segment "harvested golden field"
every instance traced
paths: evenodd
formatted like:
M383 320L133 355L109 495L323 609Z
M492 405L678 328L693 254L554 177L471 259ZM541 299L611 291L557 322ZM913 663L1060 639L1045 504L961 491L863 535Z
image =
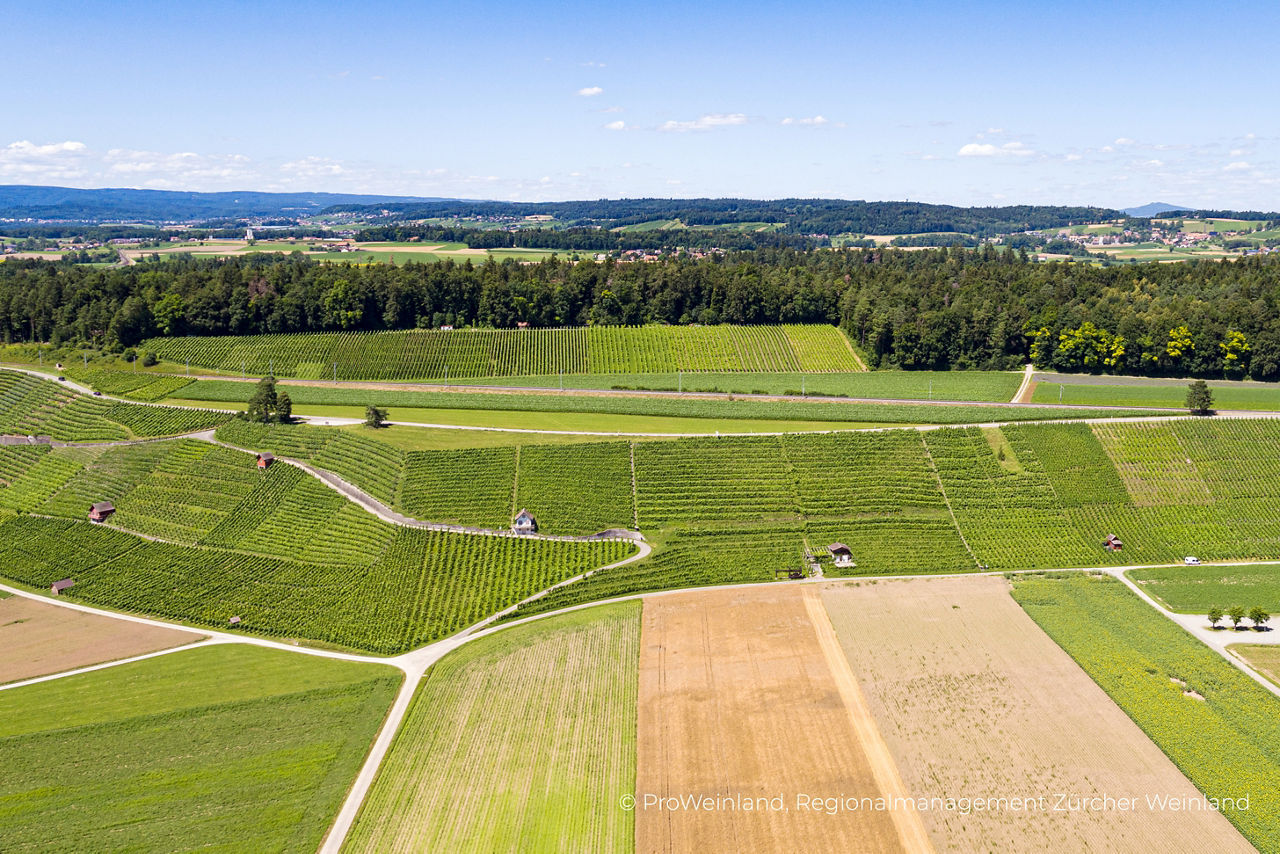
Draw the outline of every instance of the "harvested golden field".
M0 599L0 683L12 682L121 659L191 643L204 636L195 633L154 627L81 612L17 596Z
M1251 851L1251 847L1221 814L1204 810L1185 812L1149 807L1147 796L1200 799L1198 791L1112 700L1031 620L1009 595L1007 582L998 576L823 585L822 596L845 651L909 791L918 798L970 798L970 812L958 800L950 810L943 801L919 813L938 851L991 851L1030 850L1122 852L1161 850Z
M1229 647L1229 651L1237 656L1265 677L1280 685L1280 645L1242 644L1234 644Z
M802 851L880 852L929 849L922 828L898 827L896 814L871 810L830 810L814 805L813 798L879 796L897 775L885 749L858 705L857 688L817 600L808 605L800 586L689 592L646 599L642 618L637 739L635 838L637 852ZM704 808L695 810L691 799L700 799ZM821 632L832 636L824 645Z

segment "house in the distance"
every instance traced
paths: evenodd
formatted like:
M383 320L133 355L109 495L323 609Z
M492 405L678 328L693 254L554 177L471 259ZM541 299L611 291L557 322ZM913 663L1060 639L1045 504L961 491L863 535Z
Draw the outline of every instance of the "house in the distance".
M1110 551L1116 552L1123 549L1123 542L1114 534L1108 534L1103 542L1104 548Z
M56 596L61 594L64 591L75 585L74 579L68 578L53 582L50 589L52 594Z
M514 518L511 525L511 529L517 533L535 533L537 530L537 522L534 516L526 509L521 509Z
M837 542L828 546L828 550L834 560L835 566L840 567L849 567L854 565L851 549L847 545Z
M88 518L92 522L103 522L116 511L113 505L110 501L101 501L91 505Z
M260 469L266 469L273 463L275 458L271 452L260 452L256 454L257 466Z

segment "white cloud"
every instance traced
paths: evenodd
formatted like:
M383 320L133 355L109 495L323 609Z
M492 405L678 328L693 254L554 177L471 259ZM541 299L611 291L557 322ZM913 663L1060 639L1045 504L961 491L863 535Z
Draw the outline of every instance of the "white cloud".
M1120 137L1115 140L1113 144L1117 146L1126 146L1135 144L1135 141L1133 139L1125 137Z
M719 113L715 114L706 114L693 121L680 121L670 120L660 125L658 129L665 132L682 132L707 130L719 127L737 126L747 124L747 115L740 113L726 114Z
M1014 141L999 146L989 143L969 143L961 147L957 153L958 156L967 157L985 157L1028 156L1036 153L1031 149L1027 148L1023 143Z
M1081 160L1082 159L1082 155L1075 153L1070 153L1065 156L1065 160L1069 162Z
M603 125L604 129L612 131L621 131L626 129L626 125L624 121L620 120L616 120Z
M309 156L300 159L282 164L281 170L299 178L311 178L335 176L346 174L347 170L340 162L329 158L314 156Z
M798 118L787 117L782 120L781 124L787 126L795 125L806 126L823 126L829 124L829 120L821 115L817 115L810 117Z
M1223 167L1223 171L1231 172L1238 171L1243 171L1251 169L1252 167L1250 163L1243 161L1235 161Z
M585 97L590 97L597 96L603 93L604 90L598 86L593 86L589 87L585 87L577 90L577 95Z
M87 175L88 155L86 144L76 141L69 141L45 144L35 144L28 140L20 140L0 148L0 176L17 179L24 183L36 183L65 181L79 179Z
M1244 149L1233 149L1229 152L1229 156L1241 156L1245 154Z
M1144 162L1143 166L1144 165L1157 168L1164 166L1164 161L1157 159L1152 159Z

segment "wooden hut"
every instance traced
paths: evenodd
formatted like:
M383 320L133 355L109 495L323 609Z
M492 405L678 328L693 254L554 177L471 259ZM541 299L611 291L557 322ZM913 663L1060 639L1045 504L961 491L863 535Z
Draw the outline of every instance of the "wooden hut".
M1123 542L1114 534L1108 534L1105 539L1103 544L1106 549L1110 551L1116 552L1123 549Z
M538 527L536 519L527 509L521 509L514 518L511 525L511 529L517 533L535 533Z
M103 522L116 511L113 505L110 501L102 501L94 503L90 506L89 515L89 520L93 522Z
M75 582L70 578L66 578L55 582L51 585L50 592L55 596L59 595L64 591L74 586Z
M274 461L274 455L269 452L260 452L256 454L257 466L260 469L267 469Z
M234 627L239 625L242 621L241 616L236 615L229 618L229 626Z

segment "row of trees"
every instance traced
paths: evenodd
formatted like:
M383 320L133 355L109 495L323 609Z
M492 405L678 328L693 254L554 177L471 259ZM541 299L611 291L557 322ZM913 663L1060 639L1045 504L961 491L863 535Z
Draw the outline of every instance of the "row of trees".
M1230 619L1234 627L1238 629L1240 625L1247 617L1254 625L1254 630L1261 630L1270 619L1270 614L1258 605L1247 610L1241 605L1234 605L1226 609L1216 606L1209 608L1207 614L1211 626L1217 629L1219 623L1225 618Z
M523 321L533 327L603 324L829 323L841 325L874 367L1015 369L1030 359L1041 369L1151 375L1280 379L1280 259L1256 256L1230 261L1127 265L1109 268L1028 261L1023 254L984 246L976 251L956 248L910 252L892 249L797 251L784 249L729 253L702 259L675 257L650 263L568 262L554 257L536 264L505 262L388 265L315 262L300 255L255 255L224 259L183 258L116 269L69 267L34 260L0 263L0 329L6 342L83 343L116 351L157 335L278 333L299 331L431 328L442 325L510 328Z

